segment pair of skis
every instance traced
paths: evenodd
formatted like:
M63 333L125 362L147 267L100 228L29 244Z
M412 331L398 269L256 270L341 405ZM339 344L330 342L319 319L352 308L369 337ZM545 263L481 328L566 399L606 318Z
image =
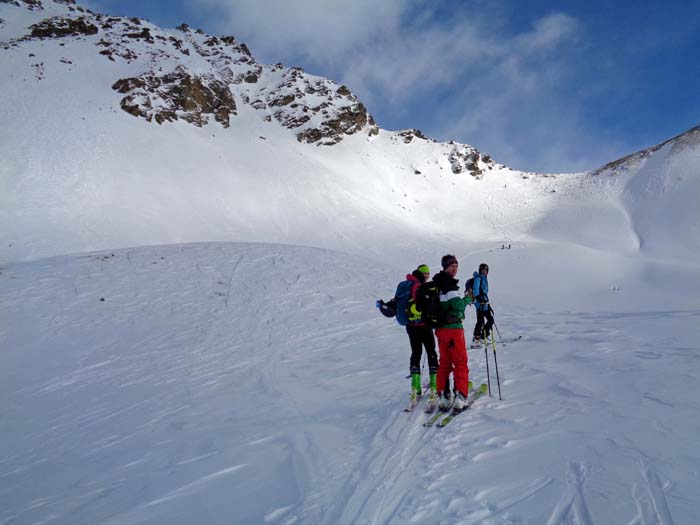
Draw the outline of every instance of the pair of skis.
M423 384L421 394L414 399L412 399L409 405L402 411L407 412L412 412L416 408L423 396L429 393L430 385L428 384Z
M502 346L507 346L507 345L518 341L522 339L522 335L517 336L500 340L499 344ZM469 347L471 349L480 349L484 346L482 340L477 343L472 342Z
M425 427L430 427L435 426L442 428L448 424L457 416L471 407L476 400L485 395L488 391L488 385L484 383L479 386L479 388L473 391L471 396L469 397L466 405L460 410L455 409L437 410L437 413L432 414L423 425ZM427 409L425 413L431 413ZM433 412L436 410L433 407Z

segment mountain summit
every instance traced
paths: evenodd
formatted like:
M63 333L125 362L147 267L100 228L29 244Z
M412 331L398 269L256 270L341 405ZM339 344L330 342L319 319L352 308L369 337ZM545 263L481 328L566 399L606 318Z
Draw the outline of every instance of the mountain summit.
M300 68L286 68L280 64L269 66L257 64L246 46L232 37L212 37L183 24L174 31L163 30L141 19L108 16L94 13L68 0L13 0L4 2L30 11L33 16L25 34L10 39L3 44L4 49L27 48L38 42L45 47L65 46L78 40L92 47L95 53L115 63L114 73L129 72L133 75L116 79L112 87L123 96L120 105L123 110L135 116L159 123L181 119L198 126L206 124L211 117L226 128L237 113L237 102L255 108L262 120L273 120L294 132L298 140L310 143L335 144L348 135L360 132L376 134L377 128L364 106L345 86L340 86L329 80L304 73Z

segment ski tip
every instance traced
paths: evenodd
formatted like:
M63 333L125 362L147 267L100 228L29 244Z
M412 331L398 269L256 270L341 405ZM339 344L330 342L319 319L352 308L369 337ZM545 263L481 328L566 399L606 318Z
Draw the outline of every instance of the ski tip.
M488 388L487 384L486 383L482 383L479 388L478 390L481 394L485 394L487 392Z

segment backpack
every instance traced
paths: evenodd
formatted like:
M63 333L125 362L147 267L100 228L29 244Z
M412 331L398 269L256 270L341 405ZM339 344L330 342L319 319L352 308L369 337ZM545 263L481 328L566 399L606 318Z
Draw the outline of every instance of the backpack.
M471 298L472 303L474 299L473 290L474 281L475 277L472 277L466 281L465 286L465 292L464 296L467 297Z
M402 326L406 326L409 321L407 312L411 298L411 291L413 286L413 282L409 280L404 280L397 287L395 296L396 302L395 310L396 312L396 321Z
M380 299L376 301L376 306L385 317L391 318L395 317L396 313L396 302L398 301L394 298L387 302Z
M446 317L445 312L440 302L439 286L432 280L421 285L418 290L416 296L416 303L417 307L421 312L421 319L424 324L429 327L434 328L444 325L446 321Z

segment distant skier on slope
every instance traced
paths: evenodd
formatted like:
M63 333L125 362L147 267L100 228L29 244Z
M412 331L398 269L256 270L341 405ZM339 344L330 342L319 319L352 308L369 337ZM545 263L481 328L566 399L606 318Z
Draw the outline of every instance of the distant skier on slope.
M419 287L430 277L430 270L427 265L422 264L410 274L406 275L406 280L399 284L396 291L396 317L399 324L406 326L406 331L408 335L411 348L410 366L411 384L411 402L414 406L422 394L421 375L420 363L422 354L422 348L425 347L428 360L430 379L430 404L436 403L437 399L436 375L438 367L438 360L433 330L422 321L421 313L417 306L416 301Z
M454 255L445 255L441 261L443 270L433 277L433 281L438 285L440 296L440 304L443 310L443 320L435 332L437 337L440 354L437 378L437 388L440 396L439 407L443 410L447 410L451 406L456 410L462 410L467 402L469 378L468 359L463 327L462 323L465 309L471 302L469 298L460 295L458 281L455 277L458 270L458 261ZM449 374L454 371L454 380L456 393L454 403L452 403L449 387Z
M473 273L473 290L474 302L477 318L473 334L473 346L480 346L481 342L489 337L494 322L493 313L489 303L488 293L489 289L488 280L489 266L485 263L480 263L478 271Z

